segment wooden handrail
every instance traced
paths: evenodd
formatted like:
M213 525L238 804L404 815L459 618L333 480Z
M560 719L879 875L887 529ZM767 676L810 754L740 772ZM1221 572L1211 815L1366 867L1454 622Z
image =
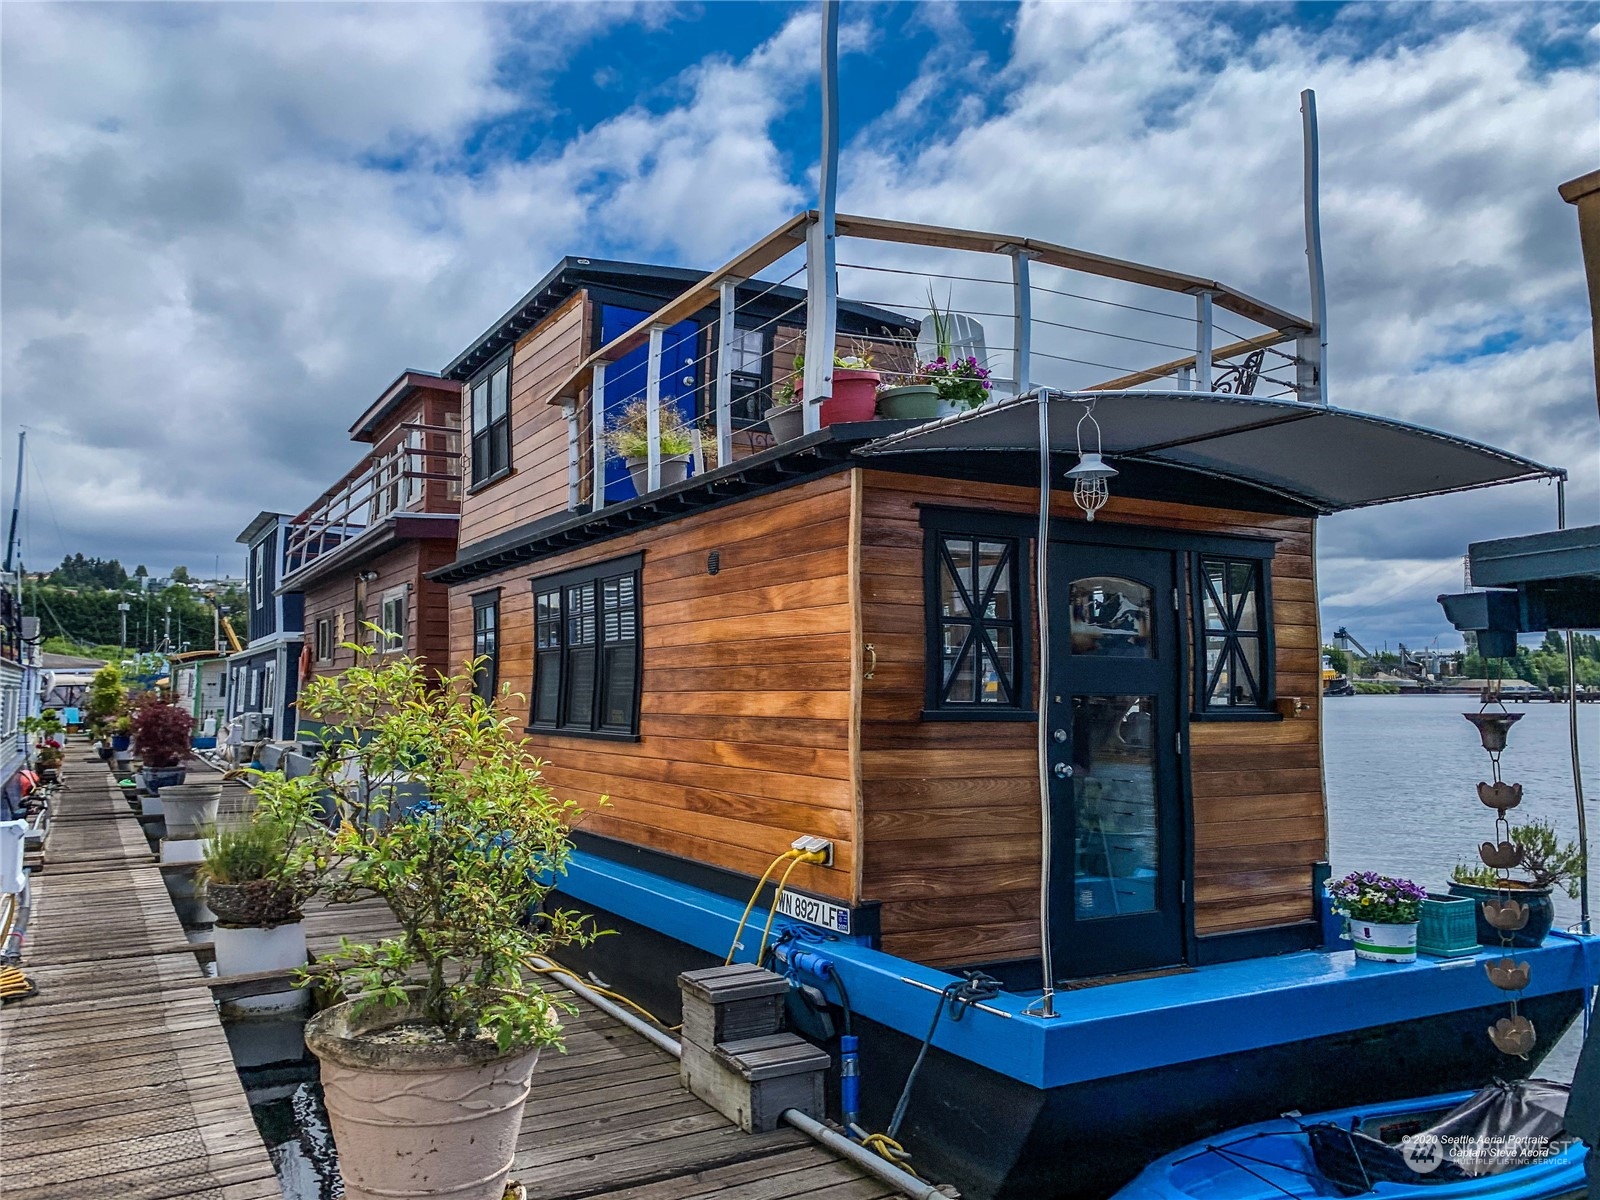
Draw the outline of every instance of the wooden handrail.
M1310 321L1214 280L1080 250L1036 239L844 214L837 216L838 236L984 253L1029 252L1036 261L1070 270L1179 293L1212 292L1214 305L1272 329L1276 345L1310 330ZM596 350L558 384L546 400L551 404L578 403L597 363L614 361L645 342L651 325L672 325L710 306L718 299L717 288L723 278L745 279L794 250L804 237L804 229L818 217L814 210L796 215L716 271L712 272L620 336ZM1153 368L1148 378L1161 378L1182 366ZM1225 346L1213 358L1242 351ZM1122 381L1098 385L1109 389Z

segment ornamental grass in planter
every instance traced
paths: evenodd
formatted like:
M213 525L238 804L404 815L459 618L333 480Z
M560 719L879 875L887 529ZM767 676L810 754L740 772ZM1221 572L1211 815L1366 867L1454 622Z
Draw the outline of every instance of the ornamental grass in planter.
M473 665L452 679L431 678L409 657L370 667L370 655L341 675L309 681L298 700L303 714L324 723L325 754L316 773L330 789L379 802L402 780L423 785L429 797L396 820L357 822L342 810L336 830L315 845L323 892L334 903L378 896L389 906L402 931L371 946L349 943L318 971L354 998L317 1014L306 1028L306 1042L317 1056L347 1200L445 1194L465 1200L500 1200L512 1164L531 1075L541 1049L562 1044L558 1005L541 991L528 961L595 936L577 915L542 908L571 854L569 831L581 810L551 794L516 728L473 692Z
M648 492L648 405L641 397L626 405L604 434L605 446L614 454L624 460L637 494L642 496ZM692 425L685 421L677 405L669 401L658 406L659 465L661 486L682 482L687 477L693 451L700 434Z

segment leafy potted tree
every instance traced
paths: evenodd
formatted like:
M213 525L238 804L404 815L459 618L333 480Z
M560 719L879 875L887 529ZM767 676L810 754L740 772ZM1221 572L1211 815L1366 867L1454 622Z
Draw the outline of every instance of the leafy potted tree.
M1393 963L1407 963L1416 961L1417 929L1422 902L1428 897L1425 889L1410 881L1367 872L1355 872L1327 886L1335 911L1347 919L1347 935L1354 945L1356 958Z
M611 452L624 460L637 494L644 495L648 490L648 407L643 397L629 402L606 431L605 442ZM660 482L663 487L687 479L692 452L699 433L683 417L676 405L668 403L658 407L660 458Z
M147 790L158 797L162 787L180 785L186 777L185 761L193 757L190 739L193 726L193 716L177 705L151 694L137 704L130 718L130 726L134 741L143 764L142 783Z
M309 848L327 834L317 821L316 786L305 778L290 780L275 772L259 774L256 787L257 805L248 826L216 833L206 849L199 872L207 906L213 915L213 940L219 976L302 968L308 959L301 906L315 888L315 857ZM223 1006L231 1015L286 1013L305 1009L306 992L292 990L231 1000Z
M315 845L325 893L334 903L379 896L394 914L402 933L369 946L347 944L318 970L354 998L322 1011L307 1025L306 1042L318 1058L347 1200L444 1194L464 1200L500 1200L512 1163L531 1075L540 1049L561 1044L557 1007L525 971L529 960L594 936L577 916L541 909L570 855L569 829L581 810L549 792L516 727L473 692L473 669L444 680L431 679L408 657L308 682L299 700L302 712L323 723L328 755L319 762L319 774L380 805L390 783L402 779L425 786L428 797L401 819L359 822L342 815L335 831Z
M108 664L93 674L87 693L86 708L91 734L110 751L119 748L118 735L114 725L125 710L126 694L120 671L116 664ZM124 739L120 744L120 749L127 750L130 744Z
M1553 890L1560 886L1572 899L1578 896L1578 880L1581 867L1581 851L1576 842L1562 843L1549 821L1534 820L1510 829L1510 842L1519 854L1519 870L1525 877L1502 881L1497 871L1485 865L1460 863L1454 868L1449 886L1449 894L1474 900L1478 939L1482 945L1502 946L1502 933L1489 924L1482 907L1485 901L1500 901L1506 894L1529 909L1529 918L1523 929L1511 933L1511 946L1528 949L1541 945L1554 922Z

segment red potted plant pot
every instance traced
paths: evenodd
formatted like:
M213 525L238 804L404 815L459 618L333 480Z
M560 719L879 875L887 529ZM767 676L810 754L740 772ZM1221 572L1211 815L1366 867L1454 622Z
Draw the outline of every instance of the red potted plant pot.
M877 387L880 377L878 371L835 367L833 374L832 395L820 405L820 426L836 424L870 421L874 419L877 400Z

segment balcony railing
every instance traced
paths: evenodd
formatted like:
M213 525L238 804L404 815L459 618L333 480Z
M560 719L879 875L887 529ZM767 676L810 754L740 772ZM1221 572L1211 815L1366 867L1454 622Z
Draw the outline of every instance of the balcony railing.
M370 456L290 523L285 549L285 577L291 575L344 546L394 513L458 513L460 497L460 429L408 422L400 427L406 440L387 453ZM432 447L420 444L431 439L442 443Z
M793 369L794 356L808 345L833 346L836 355L872 353L875 365L907 377L932 355L931 310L941 311L958 355L973 357L989 371L995 399L1043 386L1064 390L1125 390L1146 387L1320 400L1321 350L1310 321L1214 280L1026 238L852 216L839 216L833 246L837 275L829 277L816 212L799 214L587 358L555 391L550 402L564 406L568 424L568 507L597 509L618 498L605 495L606 423L620 399L606 376L622 357L644 346L647 368L625 399L643 399L646 417L645 493L661 487L663 404L672 401L672 379L663 380L667 332L680 321L700 317L703 333L690 363L672 360L671 374L693 379L695 471L765 448L734 419L732 400L743 340L759 333L764 347L763 383L746 400L754 406L791 387L801 406L804 433L819 429L821 404L833 395L833 354L806 354L802 371ZM904 317L902 328L869 337L838 334L841 299ZM765 270L777 280L754 279Z

